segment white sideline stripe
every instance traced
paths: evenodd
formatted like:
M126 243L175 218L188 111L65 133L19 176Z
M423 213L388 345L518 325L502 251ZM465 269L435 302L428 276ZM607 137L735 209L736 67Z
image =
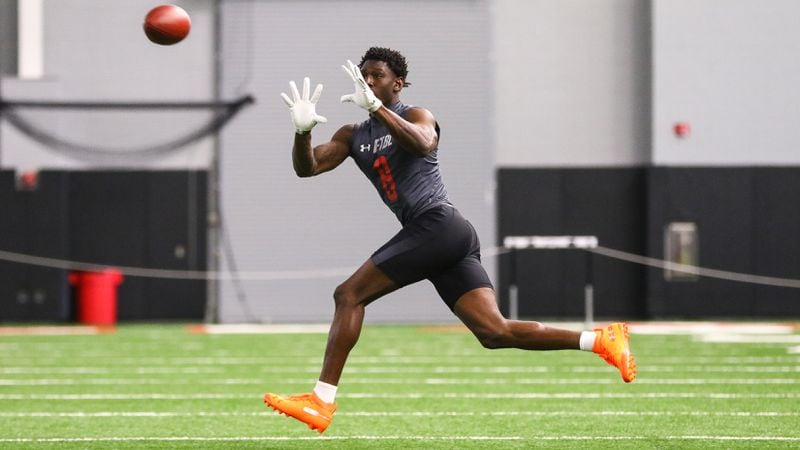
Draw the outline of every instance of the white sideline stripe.
M739 334L717 333L710 333L699 337L699 341L710 343L744 343L788 344L795 344L800 343L800 335L751 335Z
M734 441L800 441L800 437L772 436L666 436L665 439L674 440L672 439L687 440L711 440Z
M375 378L346 378L343 383L350 384L435 385L506 385L510 384L533 385L557 385L618 384L620 380L607 378L441 378L430 378L418 379L377 377ZM246 385L263 386L265 380L257 378L236 378L192 380L168 378L78 378L35 379L0 379L0 386L54 386L77 385L111 385L115 386L130 385ZM636 384L675 385L710 385L714 384L731 385L789 385L800 384L800 378L717 378L713 379L699 378L639 378ZM313 383L313 377L280 380L280 384L293 384L304 385Z
M713 333L722 334L727 333L750 334L790 334L794 332L795 326L789 324L775 323L744 323L722 322L677 322L658 322L628 323L631 334L656 335L689 334L704 334Z
M787 349L788 353L793 354L800 354L800 346L792 346L794 347L790 347Z
M318 371L319 357L284 356L269 358L205 358L188 361L184 358L177 361L171 358L156 358L148 357L135 359L128 357L119 361L119 354L90 354L84 353L83 356L113 361L114 367L100 366L82 366L44 365L53 363L54 358L39 358L2 356L7 363L14 359L15 366L0 367L0 373L92 373L96 374L121 372L152 373L222 373L224 369L210 365L262 365L270 367L281 366L296 368L308 364L312 366ZM393 364L456 363L461 364L468 362L473 365L484 364L493 367L513 361L524 362L525 357L501 359L497 358L443 355L442 356L406 357L353 357L348 359L348 368L353 367L357 369L360 364L369 364L376 368L375 364ZM683 366L690 364L721 365L800 363L800 356L783 356L741 357L723 356L719 357L705 356L698 357L648 356L649 366L657 365L661 368L668 364ZM150 363L154 365L125 366L124 363ZM789 348L789 353L800 353L800 346ZM178 366L158 366L158 364L174 363ZM54 348L52 352L60 352L62 349ZM31 365L18 365L26 361ZM568 364L561 367L575 367ZM204 365L192 365L200 362Z
M518 436L364 436L317 436L313 437L293 436L220 437L199 437L181 436L159 437L85 437L63 438L0 438L0 442L9 443L58 443L81 442L117 442L140 441L161 441L174 442L178 441L197 442L263 441L341 441L354 440L377 441L526 441L554 441L561 440L584 441L604 441L663 440L734 441L784 441L791 442L800 441L800 437L788 436L663 436L550 436L546 435L525 437Z
M224 373L226 369L215 367L149 367L126 367L122 369L116 368L79 366L81 367L62 367L58 366L50 367L35 367L13 366L11 367L0 367L0 373L7 374L95 374L93 375L121 373L130 374L168 374L173 375L177 373L186 374L199 374Z
M589 366L420 366L408 366L400 367L394 366L348 367L347 371L348 375L404 374L535 374L570 373L582 374L587 373L609 373L614 371L613 367L600 363ZM800 373L800 365L760 366L738 365L663 365L650 364L640 366L639 375L655 373ZM82 367L70 372L64 368L27 368L17 367L0 368L0 373L11 374L102 374L119 373L117 369L101 368L94 369ZM261 374L319 374L319 364L311 366L262 367L252 371ZM166 370L160 369L138 368L135 373L222 373L221 369L210 367L199 370L178 367ZM130 371L122 371L124 375Z
M797 325L786 323L755 323L678 321L676 322L628 322L629 328L632 334L653 335L696 334L791 334L797 329ZM212 334L284 334L307 333L328 333L330 324L235 324L191 325L186 327L189 332ZM67 326L8 326L0 327L0 335L12 336L25 335L52 335L97 334L107 331L107 327L81 326L65 325ZM562 328L582 330L585 324L574 322L546 322L546 324ZM16 344L3 344L0 348L10 345L10 348L19 348ZM465 326L462 331L468 332ZM435 329L436 325L429 327Z
M672 366L646 365L638 369L638 374L649 373L669 372L682 373L686 372L715 373L793 373L800 372L800 366ZM583 373L605 372L606 366L575 366L568 372Z
M32 335L43 336L82 335L89 335L102 334L106 329L94 326L77 326L70 325L66 326L4 326L0 327L0 335L5 336L28 336Z
M360 440L376 441L391 440L450 441L501 441L522 440L526 438L515 436L317 436L313 437L293 436L267 436L245 437L202 437L177 436L173 437L87 437L65 438L0 438L0 442L13 443L52 443L75 442L115 442L138 441L159 441L216 442L241 441L307 441Z
M800 393L775 393L753 394L718 393L608 393L581 392L577 393L451 393L429 394L416 393L400 394L366 393L360 393L340 394L339 396L344 398L365 399L399 399L414 398L418 399L431 398L496 399L626 399L659 398L710 399L751 399L756 398L789 399L800 398Z
M747 411L733 412L673 411L494 411L490 412L432 411L401 411L389 412L358 411L354 412L338 412L336 416L371 417L458 417L462 416L471 417L531 416L538 417L563 416L569 417L600 416L654 416L678 417L682 416L699 417L795 417L800 416L800 412L788 412L766 411L751 412ZM272 411L250 412L218 412L214 411L198 412L174 412L131 411L127 412L0 412L0 417L21 418L39 417L92 418L119 417L268 417L283 418L279 413Z
M405 393L401 394L383 393L343 393L336 396L340 398L363 399L425 399L436 398L459 399L628 399L657 398L710 399L795 399L800 398L800 392L792 393L695 393L691 392L685 393L604 393L582 392L558 393L534 393L524 392L522 393ZM247 394L199 393L193 394L168 394L145 393L141 394L0 394L0 400L187 400L210 399L251 399L260 397L259 393Z
M192 330L196 332L200 331L207 334L288 334L317 333L328 333L331 324L230 324L219 324L217 325L203 325L193 326Z

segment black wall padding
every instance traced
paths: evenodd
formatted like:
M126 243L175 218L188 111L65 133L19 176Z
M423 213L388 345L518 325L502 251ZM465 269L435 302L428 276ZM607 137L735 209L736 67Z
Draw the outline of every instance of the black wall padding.
M498 174L498 244L507 235L597 235L602 245L642 254L645 247L645 203L646 195L645 170L640 168L603 168L599 169L499 169ZM581 318L584 310L585 258L582 250L534 250L518 252L516 274L519 291L519 312L521 316L540 318ZM644 314L642 298L644 291L645 273L642 267L593 255L595 302L596 317L639 317ZM500 270L498 292L504 312L508 313L508 287L511 265L510 257L504 255L499 262Z
M715 269L778 277L800 279L800 168L759 168L753 167L721 168L671 167L652 169L650 177L649 230L648 248L653 256L663 257L663 228L673 220L697 223L699 239L699 265ZM781 317L800 316L800 290L704 278L693 281L665 281L661 270L651 270L648 279L648 312L650 317L669 318Z
M508 235L598 235L603 246L662 259L664 255L664 230L670 222L693 222L697 225L699 240L699 265L706 268L800 280L800 167L649 167L645 168L549 169L501 169L498 173L498 238ZM800 317L800 289L766 286L702 277L693 281L666 281L662 270L595 256L595 302L597 318L687 319ZM523 252L518 255L516 272L519 282L520 314L529 317L580 318L583 314L583 287L585 272L580 251L540 250ZM505 256L499 266L499 291L502 309L507 313L510 260Z
M128 266L182 270L206 270L207 173L203 171L41 171L39 189L32 191L16 191L13 171L0 171L0 205L4 206L0 219L0 249L19 253L114 266ZM68 271L0 261L0 321L68 321L74 319L74 293L67 282ZM127 276L118 289L118 320L198 320L203 318L206 295L206 281L145 278Z
M754 168L755 178L754 204L756 211L754 229L755 266L758 273L785 278L800 279L800 171L796 168ZM781 317L800 317L800 289L778 288L758 285L755 289L755 303L752 312L758 316Z
M68 175L62 172L43 172L39 174L39 189L32 191L16 190L15 171L0 171L0 249L11 252L63 259L68 258L67 197ZM71 313L66 271L0 261L0 321L64 321L70 319Z
M73 259L104 264L178 270L206 270L206 174L202 172L172 171L92 171L88 172L72 172L70 187L70 248ZM119 316L121 320L201 319L204 312L206 281L145 278L128 276L119 288ZM186 249L186 254L175 256L178 245ZM197 193L193 199L188 198L190 192Z

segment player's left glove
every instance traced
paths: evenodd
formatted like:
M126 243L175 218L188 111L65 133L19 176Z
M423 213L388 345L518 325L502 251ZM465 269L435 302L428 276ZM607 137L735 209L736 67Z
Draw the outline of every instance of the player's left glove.
M354 83L355 91L353 94L348 94L341 97L341 103L352 102L371 113L377 111L383 104L374 94L364 79L358 66L347 60L347 65L342 65L341 67Z
M309 77L305 77L303 83L303 93L301 97L294 81L290 81L290 86L293 97L291 100L285 93L280 93L283 100L290 109L290 115L298 134L308 133L318 123L327 123L327 118L316 114L315 107L323 88L322 84L318 84L313 94L309 99L310 85Z

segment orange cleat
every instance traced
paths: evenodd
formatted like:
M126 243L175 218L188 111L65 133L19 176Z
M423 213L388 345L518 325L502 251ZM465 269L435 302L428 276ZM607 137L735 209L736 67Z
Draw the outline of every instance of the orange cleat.
M630 350L628 325L624 323L613 323L604 328L599 328L594 330L597 336L593 347L593 351L610 364L617 367L620 371L622 378L625 382L631 382L636 378L637 368L634 358Z
M321 400L314 392L307 394L292 395L285 397L270 393L264 395L264 403L278 412L306 423L312 431L316 429L320 433L324 432L331 422L337 406L336 403L326 403Z

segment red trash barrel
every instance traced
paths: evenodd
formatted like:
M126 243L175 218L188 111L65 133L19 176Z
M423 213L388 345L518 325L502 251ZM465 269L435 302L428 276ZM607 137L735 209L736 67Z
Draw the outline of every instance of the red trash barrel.
M68 275L69 283L77 287L77 307L78 321L83 324L100 325L112 325L116 323L117 317L117 286L122 283L123 277L120 271L113 269L106 269L101 272L73 272Z

